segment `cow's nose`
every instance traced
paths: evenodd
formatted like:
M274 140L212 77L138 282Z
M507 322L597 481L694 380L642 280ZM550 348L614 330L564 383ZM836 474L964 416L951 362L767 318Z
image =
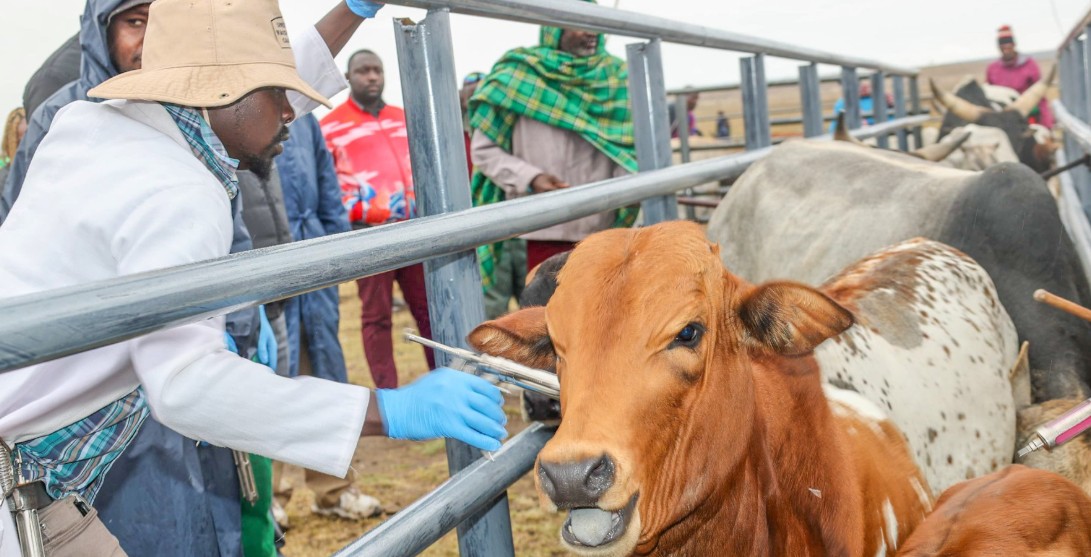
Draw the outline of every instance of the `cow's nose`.
M595 506L602 495L612 486L615 476L615 466L609 455L604 455L577 461L557 462L539 461L538 472L541 488L560 509Z

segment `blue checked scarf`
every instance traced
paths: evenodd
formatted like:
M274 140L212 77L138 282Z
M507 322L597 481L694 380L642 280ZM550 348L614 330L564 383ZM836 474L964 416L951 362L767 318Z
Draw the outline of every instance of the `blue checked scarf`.
M239 161L228 156L225 148L200 112L193 108L166 103L160 103L170 115L190 146L194 154L223 185L230 199L234 199L239 190L236 172L238 167Z
M138 388L126 396L106 406L83 419L47 435L16 444L13 453L19 463L22 476L30 481L42 480L49 495L56 500L70 494L77 494L92 503L105 475L116 459L135 436L149 412L142 389Z

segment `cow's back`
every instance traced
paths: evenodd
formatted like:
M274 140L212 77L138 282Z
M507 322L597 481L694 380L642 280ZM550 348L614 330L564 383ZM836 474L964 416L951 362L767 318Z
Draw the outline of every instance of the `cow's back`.
M769 156L753 164L731 188L709 222L708 236L721 247L721 258L728 269L752 282L784 278L817 285L865 256L887 246L916 237L933 237L941 230L941 217L954 205L960 184L971 172L935 167L909 156L838 142L792 141L777 147Z
M1015 403L1009 375L1017 355L1017 337L1010 319L998 300L990 278L980 266L960 252L937 242L916 239L888 248L855 264L823 286L822 290L854 313L858 324L815 350L824 378L834 385L855 390L887 412L906 437L913 454L935 494L964 479L990 473L1008 464L1015 449Z
M955 486L943 494L934 511L909 538L898 555L902 557L930 557L938 555L956 555L970 557L981 557L997 555L1016 555L1030 557L1079 557L1091 555L1091 499L1075 485L1057 474L1015 465L996 473Z
M816 285L859 259L884 247L919 236L949 244L972 257L989 272L1022 340L1029 341L1034 400L1039 401L1085 395L1085 386L1091 377L1091 329L1079 320L1032 301L1033 290L1043 288L1079 303L1091 304L1087 281L1045 183L1025 165L1000 164L978 173L944 168L897 153L866 149L845 142L787 142L746 171L713 214L708 230L709 239L720 244L722 261L734 272L751 281L785 278Z

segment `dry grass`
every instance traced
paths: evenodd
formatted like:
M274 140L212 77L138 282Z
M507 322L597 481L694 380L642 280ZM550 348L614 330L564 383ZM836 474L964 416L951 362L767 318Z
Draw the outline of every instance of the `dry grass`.
M291 523L284 554L288 557L326 557L351 542L444 481L448 475L443 441L413 442L368 437L359 444L354 461L358 488L381 501L387 514L374 519L355 521L317 516L309 512L315 495L302 485L303 474L298 469L287 476L295 485L295 492L287 508ZM562 555L557 538L563 516L544 512L539 507L532 480L528 474L508 491L515 546L519 556L543 556ZM358 299L354 282L341 286L341 317L340 338L347 362L350 382L369 387L373 386L361 345ZM405 384L427 371L422 347L395 338L395 355L401 384ZM456 537L452 532L423 554L428 555L457 556L458 552ZM506 409L509 415L509 433L514 434L526 427L519 415L516 400L510 400ZM408 311L403 309L394 313L394 332L416 325Z

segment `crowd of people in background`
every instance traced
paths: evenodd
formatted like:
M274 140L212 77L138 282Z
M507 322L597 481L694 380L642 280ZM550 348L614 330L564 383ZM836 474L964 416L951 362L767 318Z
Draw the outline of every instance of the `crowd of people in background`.
M489 71L466 74L459 92L473 203L481 205L560 190L628 174L637 171L625 62L607 52L603 34L543 26L536 45L507 51ZM229 194L231 253L373 228L418 217L405 111L383 99L386 65L374 51L365 49L350 55L344 72L351 94L321 120L301 112L281 134L282 152L271 165L252 164L235 172L207 150L200 155ZM132 412L139 428L104 466L113 471L88 495L108 529L130 555L276 555L277 530L289 527L283 508L292 493L281 462L250 453L249 461L258 484L258 498L240 501L236 453L180 434L154 416ZM32 174L46 163L34 164L39 148L50 142L54 119L76 101L101 102L94 89L141 68L152 0L88 0L79 33L54 52L27 84L23 104L6 117L0 152L0 227L16 209ZM243 359L255 361L286 378L308 376L346 385L350 381L340 339L340 298L336 286L229 314L225 324L225 344ZM596 231L634 225L638 207L624 207L533 232L477 250L488 318L506 313L519 298L529 270ZM423 337L432 337L423 267L419 264L357 280L363 352L375 387L390 393L401 386L393 349L392 324L396 284ZM314 513L359 520L382 512L382 503L362 492L351 469L344 477L308 468L304 482L315 494ZM989 66L986 81L1022 92L1041 77L1036 61L1016 51L1012 30L1004 25L997 35L1001 58ZM185 132L207 141L209 132L208 104L166 109ZM684 117L670 105L672 135L701 135L694 112L700 96L688 93ZM730 120L721 110L717 112L714 136L731 137ZM871 87L865 80L860 89L861 113L872 113ZM1034 120L1052 127L1053 117L1044 99ZM437 368L432 351L425 350L428 369ZM361 15L361 2L347 2L354 14ZM215 140L193 145L215 148Z
M208 114L215 104L190 91L193 109L163 103L196 154L229 195L231 254L379 226L418 217L404 110L384 100L385 62L371 49L352 53L343 72L351 94L320 121L302 111L277 135L280 153L271 164L227 158L217 143L225 133ZM489 72L472 72L464 77L460 94L473 201L479 205L586 184L637 171L625 63L606 51L604 35L544 26L536 46L509 50ZM93 457L94 490L74 491L92 503L107 531L95 533L117 538L116 547L131 555L277 555L289 522L284 506L293 493L282 461L223 448L179 433L150 412L138 390L106 407L121 414L134 431L114 440L110 454ZM164 61L169 44L144 42L156 0L88 0L79 33L60 46L26 84L23 106L7 117L0 152L0 228L17 237L36 195L39 149L58 133L54 120L77 101L99 102L115 94L95 95L125 75L135 76L147 60ZM340 299L336 286L229 314L223 335L226 349L285 378L308 376L346 385L349 380L340 337ZM395 281L423 337L431 337L423 268L420 264L357 280L363 351L390 436L413 439L457 434L438 428L433 436L401 431L392 410L400 382L393 351L392 320ZM572 249L577 241L601 229L633 225L639 208L629 207L541 230L478 250L488 317L506 313L518 299L529 270L549 256ZM360 520L383 512L382 503L362 492L351 468L343 475L307 468L303 481L315 494L314 513ZM40 471L54 499L61 501L70 489L47 466ZM156 85L137 76L126 82L141 90L124 98L158 100ZM249 498L240 489L240 454L255 479L256 495ZM345 5L359 18L378 9L378 3L348 0ZM14 443L13 450L33 454L27 443ZM429 370L437 368L431 351L424 351ZM295 56L314 59L313 48ZM157 0L177 10L182 3ZM125 133L125 126L99 133Z

